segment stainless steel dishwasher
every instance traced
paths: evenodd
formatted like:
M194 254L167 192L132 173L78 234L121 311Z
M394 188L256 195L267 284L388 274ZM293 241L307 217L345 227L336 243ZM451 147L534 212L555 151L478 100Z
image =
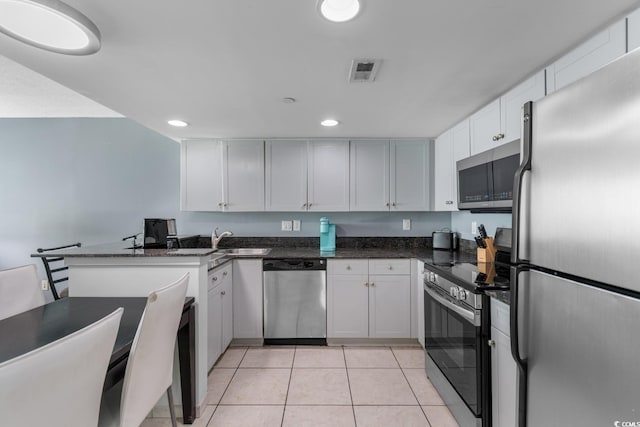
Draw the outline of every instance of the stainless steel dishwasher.
M326 259L273 259L263 261L264 287L264 344L291 344L326 345Z

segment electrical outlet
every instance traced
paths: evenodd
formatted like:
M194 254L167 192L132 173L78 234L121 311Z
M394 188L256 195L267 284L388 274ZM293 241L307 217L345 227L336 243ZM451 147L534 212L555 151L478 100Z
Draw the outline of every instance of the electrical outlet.
M476 221L472 221L471 226L471 233L472 235L476 235L477 233L477 223Z
M43 291L47 291L49 284L47 279L41 281L41 287Z
M406 231L411 229L411 219L403 219L402 226L403 226L403 230Z
M293 220L293 231L300 231L301 227L301 223L300 220Z
M281 224L281 230L284 231L292 231L293 228L292 221L288 220L290 221L282 221Z

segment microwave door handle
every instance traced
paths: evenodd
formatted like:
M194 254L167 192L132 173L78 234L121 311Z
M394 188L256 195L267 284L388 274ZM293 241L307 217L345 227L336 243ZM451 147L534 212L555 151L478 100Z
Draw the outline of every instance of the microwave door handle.
M521 163L516 172L514 178L512 216L512 242L511 263L516 264L523 261L520 257L520 249L521 243L527 236L521 232L521 217L523 197L523 181L525 172L531 170L531 151L532 129L532 110L533 102L529 101L523 106L522 153L522 158Z
M475 326L480 326L480 320L479 316L476 316L475 312L464 308L452 303L445 298L441 296L434 291L426 284L424 286L424 290L437 302L455 312Z

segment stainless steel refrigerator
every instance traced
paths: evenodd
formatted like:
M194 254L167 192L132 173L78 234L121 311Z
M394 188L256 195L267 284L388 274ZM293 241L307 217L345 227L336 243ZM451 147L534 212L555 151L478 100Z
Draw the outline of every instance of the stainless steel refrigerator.
M635 226L640 224L640 51L636 50L587 77L537 102L526 104L523 117L522 159L514 184L511 329L512 354L519 366L518 407L518 425L531 427L576 426L640 426L640 245Z

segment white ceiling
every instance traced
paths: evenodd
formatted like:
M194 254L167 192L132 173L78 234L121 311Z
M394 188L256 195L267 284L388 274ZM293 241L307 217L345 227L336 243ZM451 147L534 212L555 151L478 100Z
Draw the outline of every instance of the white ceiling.
M192 137L410 137L436 136L580 42L640 5L638 0L363 0L362 14L351 23L333 24L318 16L315 0L193 0L185 3L150 0L124 1L70 0L66 2L92 19L101 30L103 47L97 54L84 57L60 55L31 47L0 34L0 53L89 98L160 133L176 139ZM379 58L384 61L374 83L347 83L349 68L353 58ZM184 129L170 128L165 120L179 117L192 125ZM342 121L337 128L322 128L318 122L328 116ZM280 102L282 97L294 97L299 101L291 105ZM33 97L33 91L25 90L25 95Z

